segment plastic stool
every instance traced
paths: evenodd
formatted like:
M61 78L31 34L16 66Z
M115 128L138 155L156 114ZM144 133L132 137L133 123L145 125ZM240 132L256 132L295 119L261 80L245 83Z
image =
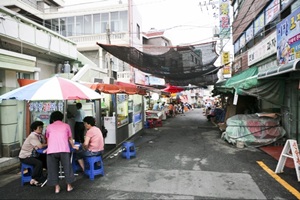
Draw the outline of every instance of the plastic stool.
M150 122L146 121L144 123L144 128L149 129L150 127L149 123Z
M161 119L158 119L154 120L154 127L162 127L162 120Z
M124 142L122 146L122 157L128 159L130 159L130 157L136 157L136 151L135 146L133 142Z
M73 172L75 173L82 168L80 166L78 162L78 161L73 158L72 163Z
M23 183L30 182L32 178L32 174L33 172L34 166L22 163L21 166L21 186L22 186L25 184ZM25 174L24 175L24 171L26 168L28 172Z
M104 167L102 159L102 158L100 155L98 156L85 157L84 160L85 168L84 173L89 176L90 181L91 180L94 180L95 175L99 175L100 173L103 177L104 175Z
M153 128L154 126L154 120L153 119L149 119L147 120L149 127L149 128Z

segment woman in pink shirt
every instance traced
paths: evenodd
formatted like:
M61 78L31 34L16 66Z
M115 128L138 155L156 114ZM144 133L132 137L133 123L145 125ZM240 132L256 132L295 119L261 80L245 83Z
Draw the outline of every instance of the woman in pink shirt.
M79 148L74 146L71 129L69 125L63 122L62 123L63 118L63 114L59 111L54 111L50 117L50 125L48 125L46 132L46 136L48 144L47 153L47 160L48 178L47 184L51 186L55 186L55 193L59 193L60 189L58 177L59 167L59 160L62 165L64 170L65 180L67 184L67 191L69 192L73 190L71 183L75 181L75 177L73 171L70 159L70 144L74 148Z
M92 116L88 116L83 119L84 125L87 130L84 142L82 146L84 151L80 151L76 153L76 157L78 160L78 162L84 172L84 163L83 159L84 157L102 155L104 148L104 143L103 136L101 130L97 127L95 125L95 120Z

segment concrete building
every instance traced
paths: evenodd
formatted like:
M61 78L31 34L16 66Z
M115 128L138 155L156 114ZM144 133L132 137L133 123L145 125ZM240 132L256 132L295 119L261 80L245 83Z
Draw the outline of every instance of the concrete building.
M103 43L120 44L134 46L138 48L142 48L141 25L141 19L134 3L130 0L126 3L121 1L100 2L100 4L83 4L76 6L67 5L65 1L61 0L43 0L39 1L25 0L4 0L0 2L0 21L2 25L0 28L0 58L0 94L2 94L19 87L17 79L33 79L37 80L47 78L59 73L62 76L78 81L91 82L97 81L112 82L111 76L117 79L119 71L123 76L125 81L133 80L133 71L131 67L103 51L96 43ZM16 156L26 135L26 111L24 102L11 100L0 103L0 110L1 115L0 122L0 157L5 157ZM7 117L7 113L14 113Z
M281 115L282 124L287 133L288 138L299 140L300 139L298 122L300 109L299 104L299 89L300 65L299 58L300 52L298 46L300 42L292 39L299 36L299 25L297 17L300 12L300 2L295 0L279 1L281 0L262 0L258 1L252 0L234 0L230 2L233 7L233 14L232 33L234 49L234 61L232 67L232 78L224 82L215 85L215 91L219 91L221 94L229 96L229 101L233 101L234 97L234 93L238 95L238 100L236 105L231 105L228 111L227 117L237 114L244 114L246 110L252 107L258 107L261 112L275 112ZM283 38L284 36L291 48L285 49L288 54L288 58L283 58L282 47Z

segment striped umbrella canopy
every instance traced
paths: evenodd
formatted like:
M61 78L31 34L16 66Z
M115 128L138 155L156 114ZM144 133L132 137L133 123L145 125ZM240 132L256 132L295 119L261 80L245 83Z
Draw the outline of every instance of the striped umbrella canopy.
M104 97L88 87L74 81L60 77L55 76L50 78L37 81L22 87L16 89L4 94L0 96L0 100L14 99L21 100L33 101L54 100L78 100L80 99L85 100L100 99Z

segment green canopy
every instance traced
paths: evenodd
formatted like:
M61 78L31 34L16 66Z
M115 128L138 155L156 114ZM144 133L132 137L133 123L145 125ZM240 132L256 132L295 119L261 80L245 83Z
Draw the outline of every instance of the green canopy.
M278 105L281 105L283 101L283 97L284 87L285 83L284 80L257 80L258 71L258 67L252 67L240 73L225 81L220 82L215 84L215 87L213 92L215 95L221 93L229 93L227 92L233 93L236 91L238 95L248 95L256 97Z
M248 69L235 76L234 76L226 81L226 83L225 87L232 88L234 88L237 92L237 94L240 94L240 90L243 89L249 89L257 85L258 83L257 76L258 72L258 68L256 67L252 67Z

